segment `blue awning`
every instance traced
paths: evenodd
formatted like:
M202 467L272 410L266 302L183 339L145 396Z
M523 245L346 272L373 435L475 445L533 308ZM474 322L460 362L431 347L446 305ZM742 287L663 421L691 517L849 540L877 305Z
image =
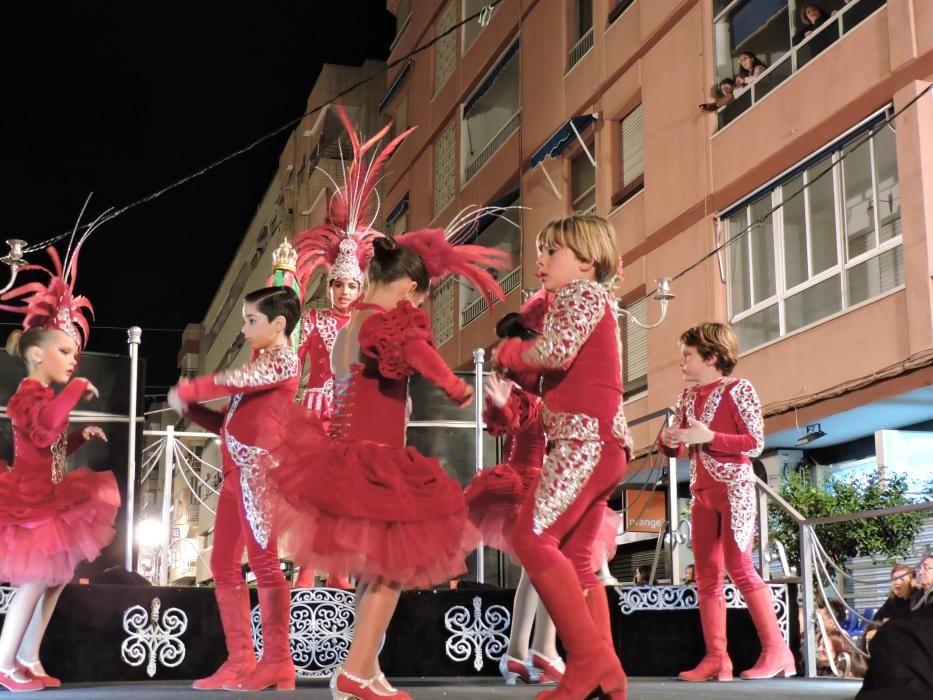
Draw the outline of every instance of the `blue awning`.
M516 55L519 48L519 41L517 38L500 58L486 77L464 104L463 111L465 118L478 101L492 86L503 70Z
M388 214L386 218L386 223L391 225L407 211L409 203L409 193L405 193L399 201Z
M396 76L385 95L379 104L378 109L379 113L383 112L388 104L397 92L411 68L414 59L409 59L405 65L396 75Z
M532 167L536 166L542 161L549 157L553 158L558 156L568 144L575 136L574 131L575 126L577 132L581 132L589 126L594 120L593 114L574 117L560 128L547 142L532 155L531 160Z

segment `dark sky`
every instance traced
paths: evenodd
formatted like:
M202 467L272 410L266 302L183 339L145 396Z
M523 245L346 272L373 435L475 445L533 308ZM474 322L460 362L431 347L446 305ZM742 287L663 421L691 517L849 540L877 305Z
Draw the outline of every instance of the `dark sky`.
M0 10L0 58L3 98L0 108L0 162L2 166L4 239L16 237L33 244L70 228L87 194L94 191L89 213L124 205L175 181L300 115L323 62L359 65L365 58L386 59L395 23L383 0L314 0L234 4L213 2L164 3L96 2L5 3ZM200 321L274 173L287 133L158 199L130 211L99 229L85 246L77 286L95 305L97 326L183 329L186 323ZM149 393L177 379L176 360L180 333L144 332L141 355L147 359ZM91 330L90 351L126 353L125 331ZM33 253L29 261L47 263L45 253ZM16 316L0 312L0 322L17 321ZM5 266L0 271L1 285L8 279Z

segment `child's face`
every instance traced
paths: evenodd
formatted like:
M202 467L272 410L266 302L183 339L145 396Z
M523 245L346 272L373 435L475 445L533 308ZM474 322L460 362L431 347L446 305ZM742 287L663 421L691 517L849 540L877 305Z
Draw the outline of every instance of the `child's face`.
M352 304L357 300L360 295L361 289L360 283L355 279L345 278L335 278L330 283L329 287L333 305L340 313L346 313Z
M581 261L571 249L553 244L545 245L540 251L536 262L537 270L536 275L545 289L550 292L555 292L562 287L577 279L595 280L594 266L592 262Z
M71 378L77 363L77 346L74 340L67 334L59 330L49 331L49 339L45 346L31 349L33 366L44 383L51 383L64 384Z
M242 311L244 322L241 330L247 343L255 350L262 350L270 347L280 341L284 333L285 319L281 315L270 321L266 315L260 311L257 304L250 302L244 302Z
M688 382L700 382L709 381L710 371L715 369L716 357L714 356L709 359L703 359L696 347L681 344L681 357L680 366L682 371L683 379Z

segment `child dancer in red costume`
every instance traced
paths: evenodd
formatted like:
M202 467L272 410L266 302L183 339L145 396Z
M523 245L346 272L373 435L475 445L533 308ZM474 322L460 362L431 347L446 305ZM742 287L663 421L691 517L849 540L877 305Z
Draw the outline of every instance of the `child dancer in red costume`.
M505 462L480 472L465 492L470 518L480 531L485 544L507 553L512 553L512 529L521 504L540 473L545 451L544 427L541 421L541 400L538 394L539 373L513 374L510 381L494 373L487 378L484 421L490 434L497 437L504 436ZM499 670L508 685L514 685L518 677L527 683L559 681L565 666L556 649L556 628L532 585L527 572L523 570L513 599L512 618L508 649L500 659ZM523 304L518 314L508 314L499 321L496 330L498 337L536 338L541 334L544 317L554 296L542 289Z
M612 301L604 285L618 269L613 230L603 218L586 215L576 215L550 222L538 236L538 276L544 288L557 294L545 320L543 337L533 340L507 339L496 349L495 363L511 371L542 373L543 419L548 440L548 450L537 485L524 502L513 532L513 547L555 623L568 656L566 671L557 689L539 694L539 698L582 700L599 687L614 700L625 699L626 677L612 645L607 597L593 570L593 544L603 519L608 498L621 479L630 453L630 439L623 413L619 335Z
M283 445L272 453L279 466L272 471L282 498L283 522L288 522L289 544L297 559L328 571L347 571L363 582L358 591L358 612L353 641L342 669L335 674L330 685L337 700L411 697L391 687L379 670L377 649L403 589L436 585L465 570L464 557L478 541L478 533L469 524L462 491L436 460L405 446L408 377L418 372L439 386L455 404L466 406L473 400L472 387L454 375L433 348L433 333L427 315L418 308L428 292L430 282L451 274L463 274L488 297L490 292L503 296L497 284L481 266L505 266L502 254L476 246L450 247L443 231L433 230L374 240L366 299L355 308L347 326L339 333L332 359L335 376L335 409L330 442L317 420L307 414L283 426Z
M318 265L328 269L327 282L332 308L322 310L308 309L302 317L298 354L301 365L307 359L309 366L308 384L298 402L316 415L325 430L329 430L333 407L333 377L331 355L338 332L347 324L353 306L360 296L365 285L368 265L372 257L372 240L384 235L372 228L373 221L363 220L372 206L375 190L383 165L413 129L409 129L395 138L380 152L367 157L392 127L387 125L368 141L362 141L342 107L338 106L337 113L347 133L352 148L352 161L342 187L334 183L335 193L329 203L327 223L296 235L293 240L298 257L298 274L301 288L305 290ZM328 574L326 586L348 589L352 587L343 571ZM314 585L314 569L302 568L295 587L309 587Z
M183 380L169 393L169 402L175 409L208 430L220 434L222 442L223 480L217 506L211 563L216 595L229 657L213 675L193 682L195 689L260 690L274 685L279 690L295 689L295 671L289 647L290 589L280 569L276 534L271 525L271 486L259 457L266 453L269 437L276 430L284 409L292 404L298 385L298 361L288 339L300 316L300 304L294 291L285 287L267 287L248 294L244 299L242 333L254 352L254 359L239 369L220 372L188 381ZM244 547L258 584L263 636L263 654L260 663L255 662L249 618L249 592L242 575L241 564ZM232 397L226 409L219 411L200 406L198 402L223 397Z
M34 265L22 269L40 269L52 278L48 285L29 283L3 295L3 301L29 294L24 307L2 306L4 310L25 313L24 332L14 331L7 345L8 352L22 357L29 371L6 408L13 424L14 456L12 467L0 466L0 579L19 587L6 614L0 638L0 685L14 692L61 686L60 681L46 674L38 658L41 641L64 585L72 579L76 565L83 560L94 560L112 540L120 496L113 473L81 468L65 473L65 458L89 439L107 440L99 426L89 426L66 435L70 412L80 400L98 397L98 390L86 378L71 378L90 329L83 312L93 310L86 298L73 295L80 241L63 271L55 248L48 248L56 273ZM65 387L56 397L50 385L64 383Z
M692 501L691 512L696 580L706 655L697 667L678 676L686 681L732 680L732 664L726 649L726 615L723 587L723 568L743 595L761 641L762 653L754 667L742 673L741 678L770 678L781 674L788 676L796 674L795 661L779 630L770 591L755 569L751 558L755 518L755 478L750 458L759 455L764 445L761 406L755 389L748 380L729 378L738 360L738 341L730 326L720 323L705 323L687 330L681 337L682 351L681 367L685 381L695 384L681 392L674 410L674 426L663 429L659 441L666 455L676 457L689 453Z

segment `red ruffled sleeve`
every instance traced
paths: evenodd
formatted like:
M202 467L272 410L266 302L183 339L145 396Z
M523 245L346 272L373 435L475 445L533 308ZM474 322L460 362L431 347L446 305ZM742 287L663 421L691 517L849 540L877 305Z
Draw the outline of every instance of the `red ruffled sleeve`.
M538 419L537 400L533 400L530 394L514 386L507 402L502 408L496 407L491 399L487 397L484 418L489 434L495 437L515 435L522 430L529 420Z
M380 374L391 379L398 379L415 374L417 370L411 365L406 350L406 345L415 341L424 341L433 347L433 333L427 313L402 300L393 310L373 314L364 321L359 331L358 338L362 351L367 355L378 360Z
M76 406L85 390L87 383L84 379L75 379L69 382L58 396L49 388L36 381L27 379L22 382L18 390L10 400L8 406L8 413L17 426L27 434L32 442L41 447L50 447L67 428L70 411Z

